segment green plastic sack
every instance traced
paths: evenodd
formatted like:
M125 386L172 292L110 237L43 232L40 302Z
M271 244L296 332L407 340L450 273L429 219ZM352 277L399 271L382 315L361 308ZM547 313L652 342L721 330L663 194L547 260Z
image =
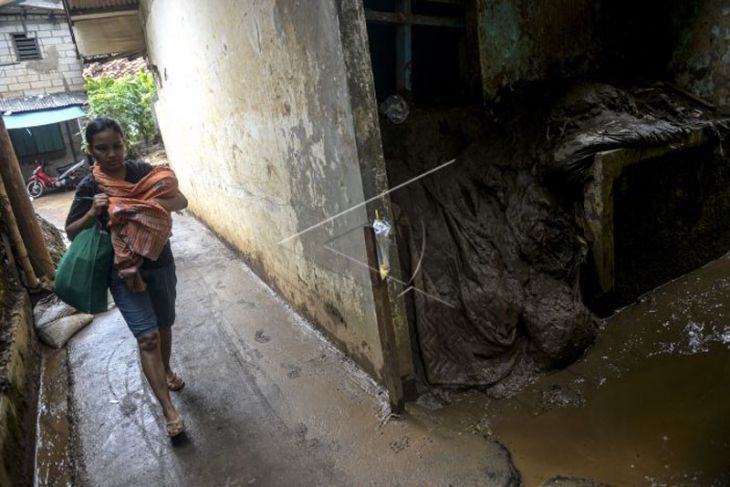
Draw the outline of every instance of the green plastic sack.
M60 299L80 311L93 314L107 311L107 301L109 276L113 262L113 252L110 235L95 226L80 232L74 239L59 263L54 284L54 292Z

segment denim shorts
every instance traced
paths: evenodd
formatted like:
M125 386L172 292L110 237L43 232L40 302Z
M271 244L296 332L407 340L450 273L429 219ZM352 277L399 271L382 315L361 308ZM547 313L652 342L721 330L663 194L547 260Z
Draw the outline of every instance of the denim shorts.
M132 293L114 268L110 277L110 290L116 304L128 326L136 338L158 329L171 327L175 320L176 285L177 281L174 263L163 267L144 269L140 270L141 275L147 286L145 291L138 293Z

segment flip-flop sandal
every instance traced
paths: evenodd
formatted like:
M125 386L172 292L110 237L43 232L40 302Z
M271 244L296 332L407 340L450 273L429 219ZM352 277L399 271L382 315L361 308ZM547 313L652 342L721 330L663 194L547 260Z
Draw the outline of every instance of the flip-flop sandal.
M167 435L171 438L177 436L181 434L185 431L185 426L182 417L178 415L178 419L173 421L169 421L166 423Z
M172 377L169 377L166 379L168 388L171 391L179 391L185 386L185 382L178 375L173 373Z

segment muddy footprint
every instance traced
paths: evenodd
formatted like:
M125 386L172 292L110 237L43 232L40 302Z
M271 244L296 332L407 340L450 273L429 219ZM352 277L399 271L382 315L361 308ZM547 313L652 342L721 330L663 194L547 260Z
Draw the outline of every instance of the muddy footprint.
M270 341L271 339L270 337L264 334L264 329L260 329L256 331L255 336L255 341L261 343L266 343Z
M287 375L290 379L294 379L300 377L301 373L301 368L295 365L291 364L281 364L282 368L288 369L287 370Z

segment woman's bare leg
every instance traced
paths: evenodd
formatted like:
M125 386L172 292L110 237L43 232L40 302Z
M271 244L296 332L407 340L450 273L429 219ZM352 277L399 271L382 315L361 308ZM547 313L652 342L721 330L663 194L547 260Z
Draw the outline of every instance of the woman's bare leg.
M163 363L161 348L160 332L156 330L144 335L138 338L138 342L142 367L144 373L154 393L162 407L164 415L168 422L177 420L179 416L171 400L166 380L166 372Z
M166 328L159 328L160 339L160 343L162 362L166 373L168 377L172 374L172 370L170 365L171 349L172 343L172 339L171 326Z

